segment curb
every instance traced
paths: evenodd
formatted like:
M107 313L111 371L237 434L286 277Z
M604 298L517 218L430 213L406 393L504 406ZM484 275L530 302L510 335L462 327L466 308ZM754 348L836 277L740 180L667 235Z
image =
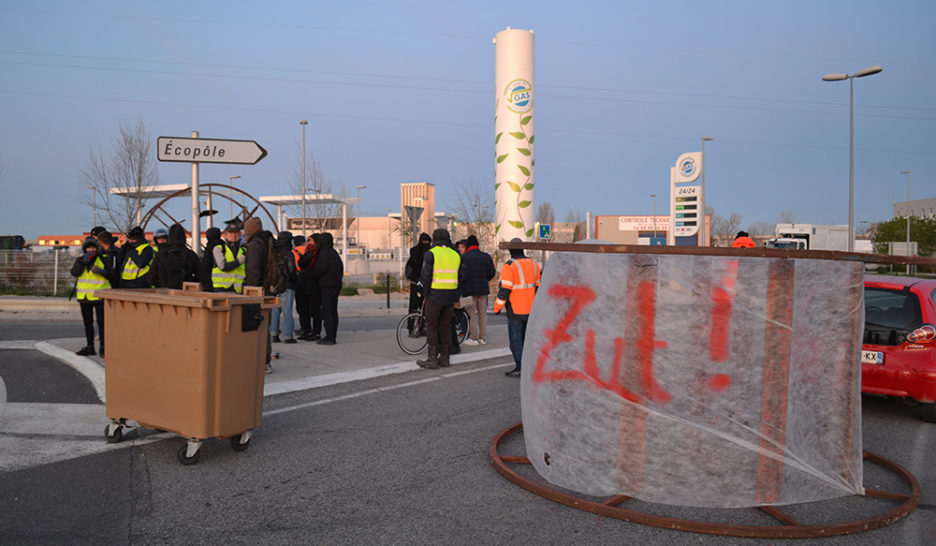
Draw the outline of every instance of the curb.
M73 368L89 380L94 388L98 397L101 402L106 402L105 391L105 372L103 367L93 360L88 358L76 355L72 352L45 341L34 344L36 350L60 360L64 362Z

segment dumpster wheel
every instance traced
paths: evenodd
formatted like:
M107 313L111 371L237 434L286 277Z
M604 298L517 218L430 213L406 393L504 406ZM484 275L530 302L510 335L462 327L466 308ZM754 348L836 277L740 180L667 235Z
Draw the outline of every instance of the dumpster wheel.
M867 451L862 452L864 460L891 472L903 480L911 490L910 494L868 489L858 498L868 498L887 503L882 514L862 519L844 522L835 522L805 525L774 506L753 507L779 521L779 525L743 525L682 519L622 508L622 504L632 498L624 495L615 495L603 501L594 501L560 490L549 484L537 475L531 478L508 465L531 465L527 456L503 455L498 452L500 445L510 436L522 430L522 423L517 423L499 432L490 443L489 457L492 464L499 473L513 483L531 492L555 502L603 516L661 528L714 535L765 538L804 538L853 534L880 528L892 524L914 511L920 503L921 491L915 476L893 461ZM895 507L891 507L895 501L899 504Z

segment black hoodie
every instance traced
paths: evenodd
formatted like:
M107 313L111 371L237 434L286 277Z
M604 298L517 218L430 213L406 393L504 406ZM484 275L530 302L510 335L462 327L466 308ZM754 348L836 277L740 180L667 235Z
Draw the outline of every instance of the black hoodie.
M158 288L165 288L182 289L182 282L201 282L201 264L197 254L186 246L185 232L180 224L174 224L169 228L167 242L161 250L157 253L147 277L149 283Z
M334 248L333 236L327 232L321 234L318 241L319 245L319 250L311 269L311 275L316 281L321 290L338 289L342 289L343 275L343 263L340 256Z

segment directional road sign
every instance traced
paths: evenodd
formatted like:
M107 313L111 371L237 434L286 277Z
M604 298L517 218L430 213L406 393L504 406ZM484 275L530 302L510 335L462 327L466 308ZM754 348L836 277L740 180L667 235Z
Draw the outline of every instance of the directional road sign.
M204 139L200 138L178 137L157 137L157 157L159 161L198 163L255 164L267 155L267 151L256 142L251 140Z

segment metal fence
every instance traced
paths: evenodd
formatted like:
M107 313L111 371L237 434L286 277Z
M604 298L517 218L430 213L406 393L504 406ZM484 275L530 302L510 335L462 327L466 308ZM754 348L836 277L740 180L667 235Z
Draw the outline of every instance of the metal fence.
M78 255L75 251L50 249L37 252L30 250L0 250L0 293L29 293L51 295L67 295L74 284L74 279L70 274L71 266Z

